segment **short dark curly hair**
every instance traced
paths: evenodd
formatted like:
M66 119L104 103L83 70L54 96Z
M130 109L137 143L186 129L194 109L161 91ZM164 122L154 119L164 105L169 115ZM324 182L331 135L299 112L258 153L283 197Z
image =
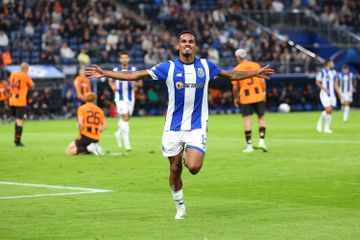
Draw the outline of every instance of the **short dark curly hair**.
M189 34L194 36L195 42L197 42L197 35L194 31L190 30L185 30L181 31L177 36L179 40L181 36L181 35L185 34Z

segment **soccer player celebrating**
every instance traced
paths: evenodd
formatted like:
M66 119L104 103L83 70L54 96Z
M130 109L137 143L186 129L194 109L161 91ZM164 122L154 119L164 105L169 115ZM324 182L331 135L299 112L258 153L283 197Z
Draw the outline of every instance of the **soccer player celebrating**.
M77 139L69 144L65 151L66 155L75 155L81 153L92 153L96 155L104 155L104 151L98 144L100 139L100 135L106 128L106 121L104 112L96 104L97 96L95 93L89 92L84 96L85 104L79 107L77 112L78 118L78 128L80 133Z
M353 97L353 93L355 93L356 89L354 86L355 82L355 77L353 73L349 71L349 67L347 65L343 65L341 74L340 72L339 74L340 90L340 92L342 96L342 101L341 101L343 109L343 121L347 123L349 115L350 109L350 105L352 102Z
M120 149L122 146L122 142L124 143L124 147L127 152L131 150L129 135L130 129L129 125L129 121L134 109L135 101L135 88L142 86L142 81L114 81L110 78L109 84L113 91L115 96L114 100L116 104L118 116L119 116L118 129L115 134L116 140ZM128 53L123 52L119 54L119 58L120 66L113 69L113 71L121 72L122 71L137 71L136 67L129 65L130 59Z
M244 122L245 135L247 146L243 151L245 153L250 153L254 151L252 143L251 134L251 117L254 111L255 111L258 117L259 123L259 133L260 137L258 145L258 148L262 149L264 152L268 151L264 141L265 137L265 108L266 88L266 84L264 79L256 77L251 77L253 78L244 79L244 81L233 82L234 101L234 105L237 107L241 104L242 113ZM242 71L256 71L261 68L259 64L255 62L250 61L246 60L247 54L246 50L242 49L237 49L235 53L236 58L239 63L235 68L235 70Z
M179 57L173 60L166 61L146 70L121 72L107 71L102 69L98 66L87 67L86 70L90 77L100 78L104 76L123 80L132 81L138 79L142 79L151 78L156 81L165 81L167 85L169 100L162 141L162 149L163 155L169 158L170 166L170 172L169 181L173 197L177 210L175 219L184 219L186 215L183 195L181 175L182 171L182 163L183 151L187 152L184 160L184 164L192 174L197 174L202 167L206 149L206 136L208 117L208 97L207 99L209 81L217 76L224 79L235 80L233 81L254 77L266 78L275 72L267 66L256 71L247 71L223 70L207 59L201 59L195 58L195 53L197 49L195 33L188 31L184 31L179 34L176 47L179 52Z
M77 98L81 105L85 103L85 95L89 92L91 91L91 86L90 79L85 76L84 69L80 69L79 71L79 75L75 78L74 83L75 91L76 89Z
M8 108L8 94L9 88L8 84L5 80L1 79L0 80L0 116L5 122L7 119L7 114L6 112Z
M338 81L338 77L336 71L332 68L334 68L334 63L331 59L325 61L325 67L317 74L316 81L317 86L321 89L320 94L320 99L323 106L325 110L322 112L320 117L317 123L317 131L322 132L323 121L325 121L324 133L330 133L334 132L330 129L330 123L331 125L333 107L337 106L336 105L336 101L335 90L341 100L342 97L339 91Z
M34 83L28 74L29 68L29 64L24 62L20 66L20 71L12 72L10 76L10 96L9 103L13 115L16 119L15 128L15 140L14 142L17 147L22 147L24 146L21 140L22 133L24 124L24 118L26 110L27 102L27 97L28 89L36 87Z

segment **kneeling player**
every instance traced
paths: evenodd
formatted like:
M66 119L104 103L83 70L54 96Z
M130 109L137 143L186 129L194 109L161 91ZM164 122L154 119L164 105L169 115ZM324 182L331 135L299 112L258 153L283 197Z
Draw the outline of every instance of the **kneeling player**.
M78 126L80 134L78 138L74 141L69 144L65 151L66 155L73 155L81 153L92 153L96 155L104 155L103 149L97 144L100 139L100 135L106 128L106 122L104 112L95 104L97 97L95 93L90 92L85 95L86 104L85 104L78 108Z

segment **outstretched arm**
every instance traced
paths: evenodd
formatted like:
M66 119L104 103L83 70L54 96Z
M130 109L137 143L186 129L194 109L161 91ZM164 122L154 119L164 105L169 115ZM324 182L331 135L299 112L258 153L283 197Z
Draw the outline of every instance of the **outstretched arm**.
M94 66L86 67L85 69L85 73L87 77L92 78L98 78L107 77L124 81L132 81L140 79L152 78L146 70L134 71L117 72L108 70L104 70L98 66L96 65L92 65Z
M233 81L241 80L253 77L257 77L267 79L272 75L276 73L275 72L272 68L271 70L268 65L256 71L246 71L226 70L221 70L220 74L218 75L219 77L227 79Z

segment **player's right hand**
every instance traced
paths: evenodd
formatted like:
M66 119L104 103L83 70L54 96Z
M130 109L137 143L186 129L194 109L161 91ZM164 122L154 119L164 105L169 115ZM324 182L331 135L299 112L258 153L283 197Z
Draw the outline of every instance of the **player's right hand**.
M97 65L93 65L93 66L86 67L85 70L85 75L89 78L100 78L104 77L104 70Z

